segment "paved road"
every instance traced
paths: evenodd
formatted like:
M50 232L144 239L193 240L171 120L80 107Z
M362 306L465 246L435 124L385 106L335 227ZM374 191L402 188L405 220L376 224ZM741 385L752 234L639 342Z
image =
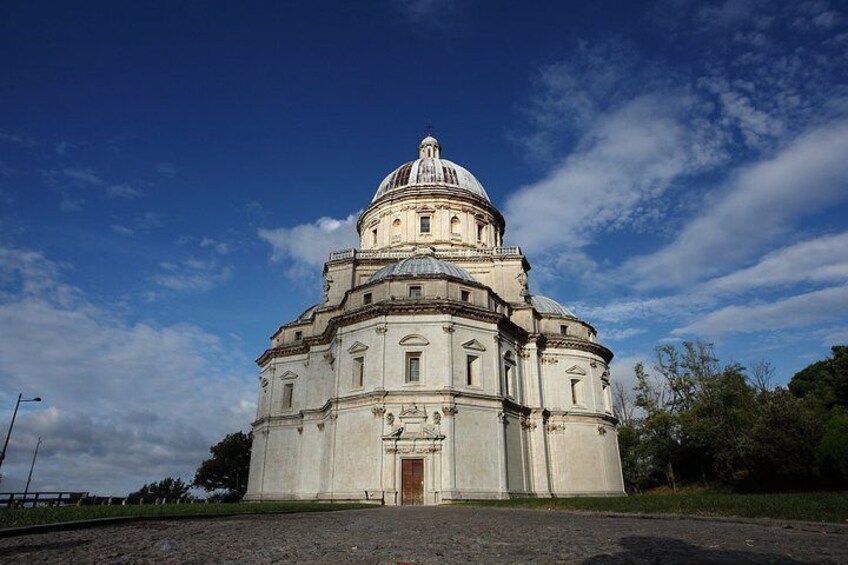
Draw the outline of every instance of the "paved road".
M23 536L0 539L0 562L7 563L395 563L580 563L605 565L619 563L783 563L848 563L848 527L809 524L751 523L664 518L617 517L531 510L458 507L406 507L326 513L147 522Z

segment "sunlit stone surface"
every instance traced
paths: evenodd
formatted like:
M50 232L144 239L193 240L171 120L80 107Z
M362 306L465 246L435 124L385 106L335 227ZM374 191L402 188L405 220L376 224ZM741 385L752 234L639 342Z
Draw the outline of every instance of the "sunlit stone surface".
M361 249L333 252L324 268L324 300L275 332L270 348L260 356L259 396L247 500L375 500L388 504L436 504L456 500L621 494L623 490L615 420L612 414L608 366L613 354L597 342L595 329L550 298L528 295L528 262L518 247L502 247L504 220L477 179L464 168L442 158L439 142L429 136L420 143L419 158L389 173L358 222Z

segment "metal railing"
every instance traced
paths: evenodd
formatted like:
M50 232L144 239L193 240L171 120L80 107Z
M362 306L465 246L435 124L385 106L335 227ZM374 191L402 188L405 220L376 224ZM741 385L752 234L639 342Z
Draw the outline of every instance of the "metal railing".
M435 249L434 256L438 258L471 258L484 256L503 257L521 256L521 249L517 245L507 247L496 247L461 249ZM398 251L345 249L330 253L329 260L333 261L351 259L402 259L414 255L414 250Z

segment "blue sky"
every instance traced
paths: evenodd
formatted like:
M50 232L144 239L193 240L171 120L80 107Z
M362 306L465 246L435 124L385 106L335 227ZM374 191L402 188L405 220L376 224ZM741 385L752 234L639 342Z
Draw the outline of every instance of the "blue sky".
M446 157L473 171L507 219L506 244L521 245L532 265L531 288L563 302L599 329L601 339L615 351L614 377L630 383L634 362L650 359L654 345L698 338L714 342L724 362L772 361L780 383L848 338L848 20L844 4L829 2L688 1L507 3L419 0L406 2L210 2L80 3L5 2L0 10L0 401L8 420L17 393L44 396L44 403L23 405L5 464L3 490L21 488L38 434L44 437L33 487L119 494L168 475L189 478L211 444L230 431L248 428L255 409L257 371L252 363L276 328L321 298L320 271L328 251L355 245L354 220L389 170L414 157L429 121Z

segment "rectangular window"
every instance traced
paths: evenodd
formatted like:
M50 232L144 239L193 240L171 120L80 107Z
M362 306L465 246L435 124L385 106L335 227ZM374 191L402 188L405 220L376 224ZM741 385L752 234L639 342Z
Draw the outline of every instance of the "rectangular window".
M377 245L378 237L378 230L379 229L375 228L372 231L372 245L375 246Z
M294 383L288 383L284 385L283 394L282 407L285 411L292 408L293 392Z
M364 385L364 357L359 357L353 359L353 388L362 388Z
M466 365L466 372L467 378L465 383L469 386L479 386L479 368L480 362L478 356L468 355Z
M406 358L406 383L416 383L420 382L421 364L421 357L420 353L407 353Z
M602 393L604 405L605 412L611 413L612 411L611 401L610 388L607 383L602 383Z
M512 365L508 364L504 364L504 378L505 392L506 396L510 397L514 396L513 369Z
M485 226L481 224L478 224L477 229L477 240L479 243L483 243L484 239L484 234Z
M580 400L579 395L579 389L580 379L571 379L570 383L571 387L572 405L578 405Z
M363 295L363 303L364 305L368 305L372 303L372 293L366 293L364 294Z
M295 338L294 336L295 341L301 341L303 337L303 332L301 331L296 331L295 334Z
M420 286L414 285L416 286L410 286L409 289L409 297L412 298L420 298L423 296L422 287Z
M431 229L431 216L420 216L420 233L430 233Z
M563 335L568 335L568 326L566 325L560 325L560 333Z
M467 290L461 290L461 301L466 302L470 302L471 293Z

